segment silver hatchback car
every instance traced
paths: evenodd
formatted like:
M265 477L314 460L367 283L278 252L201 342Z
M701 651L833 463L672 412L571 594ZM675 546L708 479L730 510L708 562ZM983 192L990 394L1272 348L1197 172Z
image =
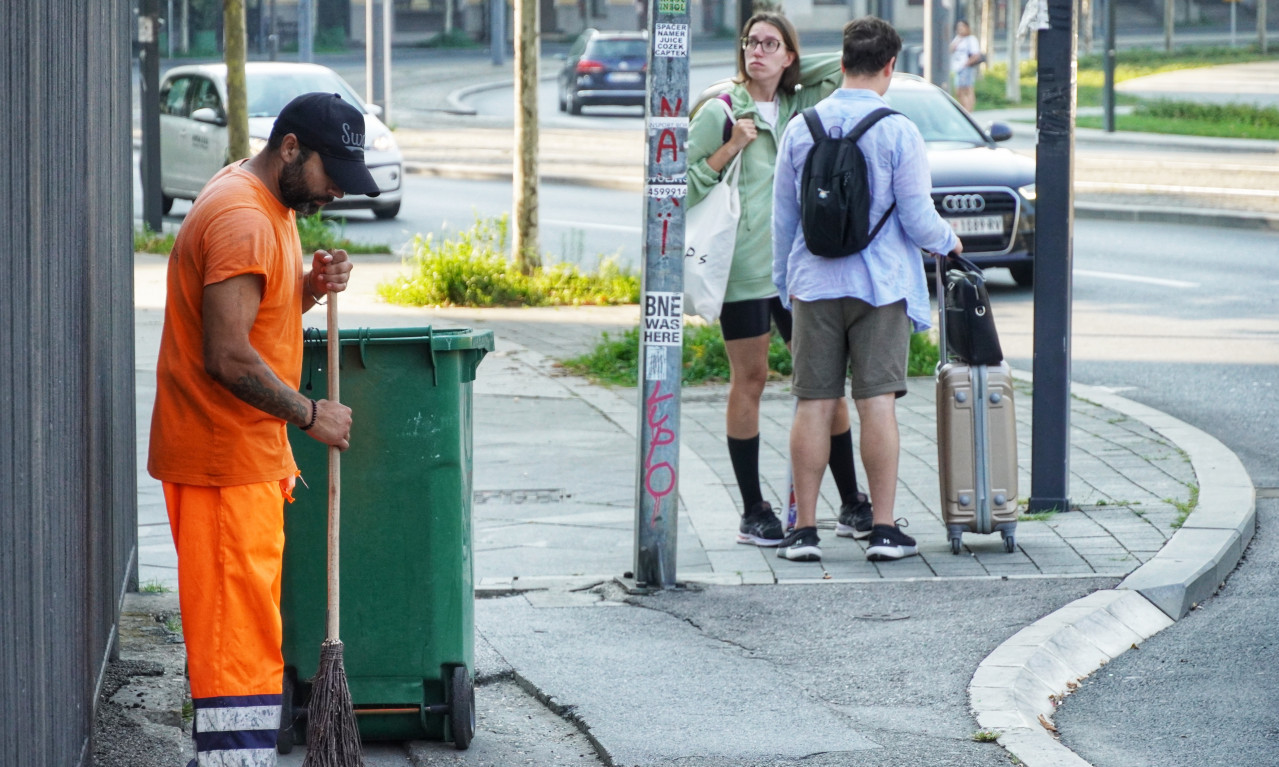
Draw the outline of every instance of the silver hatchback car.
M164 213L170 212L174 199L194 199L210 178L228 162L226 115L226 68L224 64L177 66L166 72L160 88L161 183ZM333 201L324 209L371 209L377 218L389 219L398 215L402 198L403 158L393 135L377 116L378 107L366 105L336 72L320 65L278 62L250 62L245 66L251 152L255 154L264 148L279 112L294 96L315 91L337 93L366 114L365 161L380 190L379 196L351 195Z

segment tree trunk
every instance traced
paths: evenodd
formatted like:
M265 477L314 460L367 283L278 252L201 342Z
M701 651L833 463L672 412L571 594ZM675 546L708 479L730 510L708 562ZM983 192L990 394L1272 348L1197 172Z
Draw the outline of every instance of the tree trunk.
M228 162L250 157L245 71L246 51L246 33L244 0L225 0L224 10L225 58L227 69L227 100L226 109L228 140Z
M515 19L516 37L514 63L516 83L515 137L516 149L513 174L514 210L513 258L523 272L529 273L540 264L540 249L538 239L538 172L537 168L538 138L537 82L538 78L538 0L515 0Z

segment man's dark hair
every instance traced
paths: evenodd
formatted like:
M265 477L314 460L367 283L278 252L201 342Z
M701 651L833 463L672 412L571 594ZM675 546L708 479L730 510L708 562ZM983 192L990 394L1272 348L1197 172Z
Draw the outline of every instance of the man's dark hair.
M284 136L288 135L288 131L280 130L278 126L273 127L265 148L268 151L276 152L280 149ZM298 142L299 152L299 161L305 162L313 151L299 140Z
M843 31L842 63L845 73L853 75L871 75L883 69L892 59L898 55L902 47L901 37L891 24L884 20L873 16L865 16L851 21L846 24Z

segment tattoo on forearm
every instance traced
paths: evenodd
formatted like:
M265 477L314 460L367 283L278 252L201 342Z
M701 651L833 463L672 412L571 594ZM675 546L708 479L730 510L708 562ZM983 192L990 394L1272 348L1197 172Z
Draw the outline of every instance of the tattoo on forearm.
M310 417L310 410L286 395L254 374L245 374L235 381L229 388L234 395L243 401L267 413L293 423L306 423Z

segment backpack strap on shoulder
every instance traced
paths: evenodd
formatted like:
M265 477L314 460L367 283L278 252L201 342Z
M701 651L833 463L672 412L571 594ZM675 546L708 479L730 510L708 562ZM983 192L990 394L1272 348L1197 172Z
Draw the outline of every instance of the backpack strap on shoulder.
M810 107L803 110L802 114L815 143L816 142L827 137L825 129L817 113L815 107Z
M855 142L871 127L880 120L891 115L900 113L895 110L885 107L881 107L868 114L855 126L847 137ZM895 199L886 210L869 234L868 241L873 240L884 225L896 206Z
M847 138L854 141L858 141L867 130L880 120L891 115L901 114L895 110L886 107L882 107L874 110L857 123L847 136Z

